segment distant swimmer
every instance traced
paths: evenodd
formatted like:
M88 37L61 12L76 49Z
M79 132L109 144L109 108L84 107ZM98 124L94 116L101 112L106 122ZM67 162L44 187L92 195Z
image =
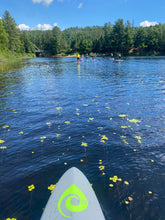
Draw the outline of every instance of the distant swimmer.
M88 53L86 53L86 60L88 60Z
M82 54L82 60L84 63L84 54Z
M121 53L118 53L118 59L121 59Z
M111 53L111 55L110 60L114 60L113 53Z

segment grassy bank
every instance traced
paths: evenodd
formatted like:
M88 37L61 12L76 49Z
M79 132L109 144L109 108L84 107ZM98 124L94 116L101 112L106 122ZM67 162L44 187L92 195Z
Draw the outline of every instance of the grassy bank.
M0 63L12 62L16 62L21 59L27 58L31 58L36 57L35 54L31 53L17 54L15 54L15 55L10 52L6 52L8 53L0 53Z
M18 66L18 63L22 63L20 61L24 59L32 58L36 57L35 54L31 53L18 54L14 55L10 52L6 53L0 53L0 72L12 69L13 68L16 66Z

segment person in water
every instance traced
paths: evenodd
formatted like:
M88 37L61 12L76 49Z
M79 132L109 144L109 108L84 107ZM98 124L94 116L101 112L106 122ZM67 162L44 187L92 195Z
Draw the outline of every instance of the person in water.
M121 53L118 53L118 59L121 59Z
M86 53L86 60L88 60L88 53Z
M80 60L80 54L78 54L77 57L77 61L79 64Z

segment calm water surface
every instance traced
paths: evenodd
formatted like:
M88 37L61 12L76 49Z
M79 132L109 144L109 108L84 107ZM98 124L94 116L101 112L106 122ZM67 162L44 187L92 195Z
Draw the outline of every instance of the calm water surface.
M69 167L76 166L84 173L92 184L107 220L165 220L165 214L165 57L138 57L126 58L122 63L99 58L95 62L90 60L77 65L75 58L38 58L25 61L21 67L0 73L0 185L0 219L13 218L20 220L38 220L51 193L47 186L57 183L61 176ZM115 182L109 178L115 176L123 180ZM34 191L28 191L28 186L35 185ZM86 147L81 144L86 143Z

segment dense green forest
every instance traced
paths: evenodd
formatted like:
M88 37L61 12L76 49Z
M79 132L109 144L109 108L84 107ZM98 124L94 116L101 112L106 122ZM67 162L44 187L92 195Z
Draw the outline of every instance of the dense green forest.
M64 55L79 53L82 54L89 53L97 53L102 54L104 53L108 55L111 53L117 54L119 52L123 55L165 55L165 23L153 26L147 27L136 27L128 21L124 23L123 19L118 19L113 25L110 23L105 23L104 26L95 26L82 28L76 27L66 29L62 31L59 27L55 27L51 30L44 31L42 30L20 31L17 26L14 19L10 15L8 11L5 11L2 19L0 19L0 54L7 53L11 53L15 55L24 54L30 54L35 53L35 45L40 49L45 51L44 56L51 56L59 54Z
M37 45L41 49L48 51L51 55L60 53L65 54L71 54L77 52L81 54L93 52L110 54L111 52L115 53L119 52L125 55L133 54L136 55L158 55L165 54L165 24L160 24L155 26L145 27L135 27L128 21L124 23L123 19L118 19L113 26L111 23L106 23L103 27L95 26L91 27L79 28L78 27L66 29L62 31L57 27L54 27L52 31L29 31L28 33L29 39Z
M10 15L8 11L5 11L5 12L2 19L0 19L0 61L2 61L6 59L11 59L14 57L22 57L26 55L33 56L34 56L35 51L35 47L34 46L28 37L28 35L26 32L22 32L19 30L15 21Z

